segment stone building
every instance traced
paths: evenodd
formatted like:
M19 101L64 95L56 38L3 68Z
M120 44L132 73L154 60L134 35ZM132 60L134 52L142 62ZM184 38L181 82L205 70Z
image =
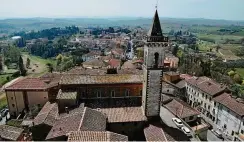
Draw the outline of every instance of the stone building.
M142 103L145 115L149 117L152 116L159 116L160 108L161 95L162 85L162 78L161 80L163 73L164 65L163 61L165 57L165 51L164 53L165 48L169 46L167 37L163 36L157 10L156 11L154 17L152 26L148 33L146 39L145 37L146 43L144 48L144 52L143 77L143 90Z
M26 78L18 80L17 81L5 89L7 98L9 111L11 116L16 116L20 114L24 110L29 110L31 106L32 107L36 105L39 106L43 106L48 100L48 85L44 82L37 78Z
M62 91L67 92L77 92L78 97L81 102L92 108L111 107L134 106L141 106L142 86L142 76L140 75L125 74L109 75L79 75L69 74L71 75L66 75L62 77L59 84Z

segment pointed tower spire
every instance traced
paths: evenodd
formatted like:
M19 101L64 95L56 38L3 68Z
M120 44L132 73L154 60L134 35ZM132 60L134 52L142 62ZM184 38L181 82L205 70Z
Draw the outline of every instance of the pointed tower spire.
M150 30L149 29L148 36L163 36L161 27L160 23L160 19L159 18L157 8L153 19L153 23Z

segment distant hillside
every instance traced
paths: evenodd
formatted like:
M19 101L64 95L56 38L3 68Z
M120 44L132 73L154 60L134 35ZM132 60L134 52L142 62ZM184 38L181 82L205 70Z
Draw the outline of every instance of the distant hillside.
M148 26L151 24L152 20L151 18L111 18L107 19L97 18L55 18L57 19L49 18L30 18L28 19L10 19L0 20L0 33L4 33L8 32L9 33L19 31L40 30L55 27L62 27L74 25L81 27L94 26L102 26L100 27L107 26ZM161 22L166 28L172 26L180 27L181 26L203 25L216 26L220 26L235 25L244 26L244 21L233 21L221 20L199 19L187 19L167 18L161 18Z

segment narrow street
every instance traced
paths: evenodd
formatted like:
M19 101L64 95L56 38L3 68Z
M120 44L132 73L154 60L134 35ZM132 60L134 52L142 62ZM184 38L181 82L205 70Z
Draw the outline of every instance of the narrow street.
M221 141L223 140L219 138L215 135L214 134L211 130L208 130L207 135L207 140L210 141Z

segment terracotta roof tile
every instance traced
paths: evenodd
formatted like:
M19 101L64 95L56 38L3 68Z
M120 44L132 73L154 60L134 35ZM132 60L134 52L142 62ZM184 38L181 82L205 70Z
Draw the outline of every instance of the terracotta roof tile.
M150 124L148 127L144 128L144 134L147 142L148 141L167 141L166 137L165 136L163 129L160 127L153 125Z
M126 61L122 66L121 68L124 69L136 69L137 67L138 66L134 65L132 61Z
M181 100L174 98L176 99L174 99L171 101L163 105L165 106L165 107L175 115L181 118L184 118L196 115L199 115L200 113L200 112L190 106L186 103Z
M123 107L119 108L106 108L98 109L98 111L102 112L104 114L108 117L108 122L112 123L121 122L131 122L146 121L147 119L145 115L143 113L142 107Z
M68 141L128 141L128 137L123 135L107 131L74 131L76 132L72 132L69 134Z
M120 67L121 61L122 60L116 59L111 59L111 61L110 59L108 63L110 67L115 68L116 68Z
M59 118L56 121L46 138L46 140L54 139L54 138L62 136L66 136L72 131L78 131L82 130L87 131L105 131L106 127L106 117L101 113L95 110L85 107L80 107L70 111L67 113L60 114Z
M85 75L66 75L61 78L60 84L95 84L110 84L127 83L142 83L143 79L142 75L123 74L122 74L118 74L114 75L101 75L97 76Z
M56 103L52 103L52 104L49 102L47 102L43 107L36 117L35 118L33 122L34 122L34 125L38 125L43 123L48 125L53 126L56 121L56 119L58 116L58 105Z
M188 83L196 87L210 95L214 96L215 95L222 92L226 89L226 86L222 86L222 85L207 77L193 77L185 81Z
M0 125L0 137L5 138L3 139L11 140L15 141L18 140L18 139L21 135L23 133L24 129L11 126L7 125Z
M241 116L244 116L244 103L236 100L235 98L231 97L231 94L225 93L224 93L212 99L215 101L223 105L231 110Z
M45 90L47 88L47 84L42 81L41 79L37 78L25 78L19 81L17 81L5 89L8 90L24 90L22 89L27 90Z
M92 109L90 108L86 108L85 113L83 117L83 121L82 121L80 130L87 131L105 131L106 129L106 116L100 112Z
M57 99L71 99L76 100L77 98L77 92L62 92L62 90L60 89L56 98Z

